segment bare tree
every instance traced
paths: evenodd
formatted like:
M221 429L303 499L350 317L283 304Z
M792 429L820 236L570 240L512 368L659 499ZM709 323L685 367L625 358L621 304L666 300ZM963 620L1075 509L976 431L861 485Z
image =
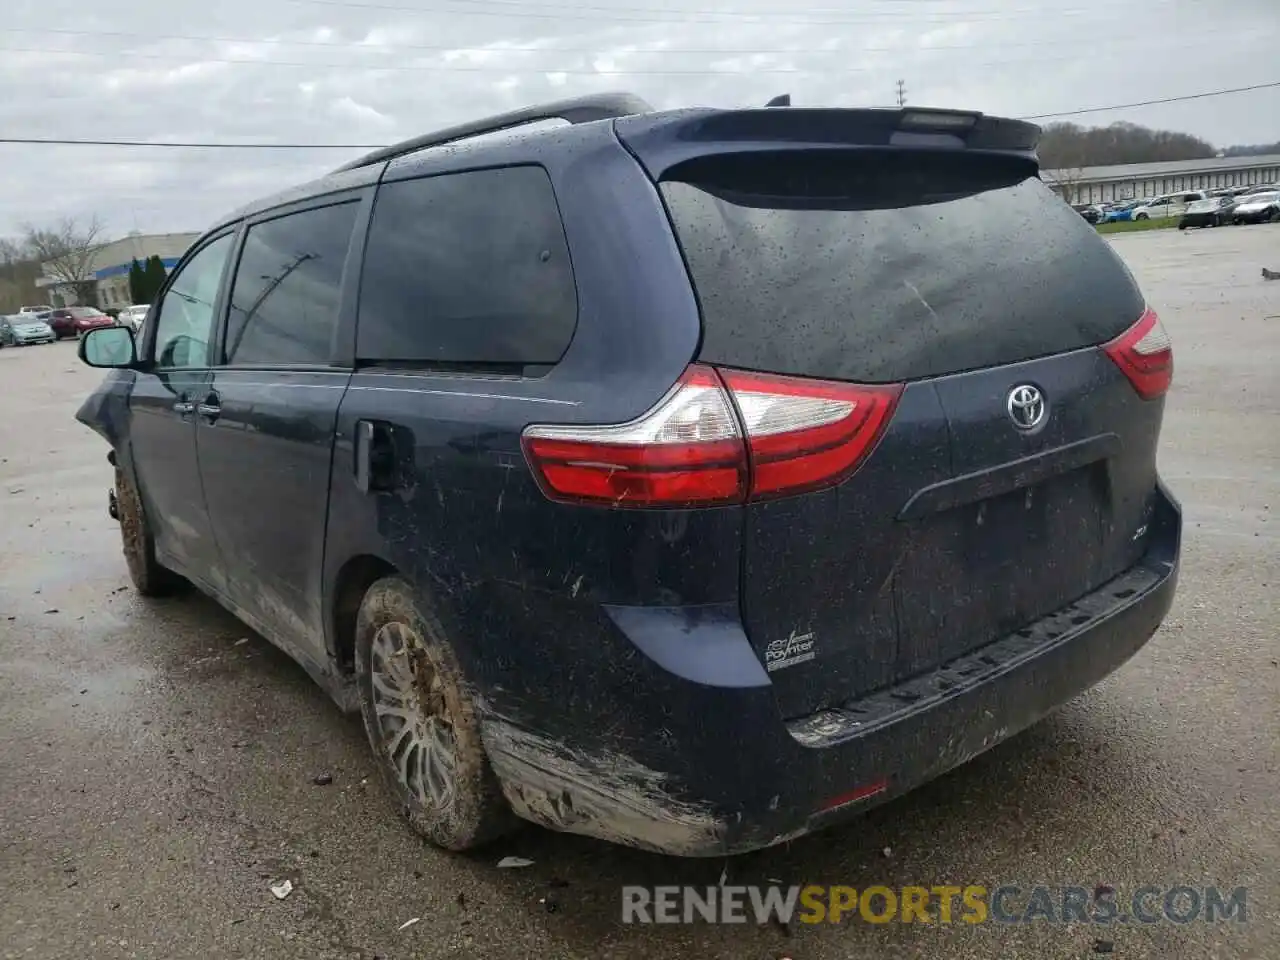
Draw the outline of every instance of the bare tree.
M31 255L42 264L45 275L59 285L71 288L78 303L93 305L96 300L96 285L93 267L95 254L103 244L99 241L104 227L95 214L82 224L74 218L65 218L51 228L39 228L29 224L24 225L23 243Z
M1080 186L1084 173L1084 168L1080 166L1071 167L1044 171L1043 175L1045 183L1061 195L1068 204L1077 204L1081 202L1081 193Z

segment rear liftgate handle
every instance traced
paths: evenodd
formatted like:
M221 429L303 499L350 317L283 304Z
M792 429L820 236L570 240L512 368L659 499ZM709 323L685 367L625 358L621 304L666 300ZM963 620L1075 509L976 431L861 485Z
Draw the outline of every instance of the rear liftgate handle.
M392 491L399 486L397 478L397 459L392 424L378 421L361 420L356 423L354 451L356 485L363 493Z

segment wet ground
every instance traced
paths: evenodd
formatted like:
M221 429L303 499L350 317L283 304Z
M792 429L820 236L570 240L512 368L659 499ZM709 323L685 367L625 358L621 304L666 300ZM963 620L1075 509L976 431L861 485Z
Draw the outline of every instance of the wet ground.
M1186 509L1184 568L1174 611L1152 642L1117 674L1043 723L931 785L842 829L727 863L731 883L943 884L1113 886L1123 894L1145 885L1248 886L1248 922L1135 925L872 925L856 919L837 926L623 926L619 921L621 884L716 884L726 863L676 861L531 829L482 854L463 858L427 849L402 827L376 778L358 721L341 716L298 667L198 595L146 603L128 589L117 527L106 515L106 447L71 417L99 375L78 365L73 342L0 353L0 955L26 958L617 958L1086 957L1111 949L1117 957L1280 957L1280 432L1280 283L1261 280L1260 267L1280 268L1280 226L1139 234L1115 240L1173 335L1178 366L1160 453L1162 472ZM273 899L268 884L287 877L295 886L287 900ZM507 854L534 860L526 870L496 869Z

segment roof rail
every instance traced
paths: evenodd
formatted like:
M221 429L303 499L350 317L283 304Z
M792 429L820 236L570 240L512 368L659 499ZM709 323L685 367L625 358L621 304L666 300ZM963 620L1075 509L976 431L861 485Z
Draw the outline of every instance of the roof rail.
M383 162L424 149L551 119L560 119L572 124L576 124L653 111L652 106L638 96L622 92L589 95L528 107L439 130L379 149L337 168L333 173L339 173Z

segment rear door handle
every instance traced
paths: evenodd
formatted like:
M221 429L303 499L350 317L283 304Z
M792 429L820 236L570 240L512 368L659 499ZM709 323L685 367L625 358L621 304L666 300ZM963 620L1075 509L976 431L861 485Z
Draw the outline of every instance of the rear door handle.
M183 399L173 403L172 408L175 412L183 416L191 414L194 409L194 405L188 400Z

